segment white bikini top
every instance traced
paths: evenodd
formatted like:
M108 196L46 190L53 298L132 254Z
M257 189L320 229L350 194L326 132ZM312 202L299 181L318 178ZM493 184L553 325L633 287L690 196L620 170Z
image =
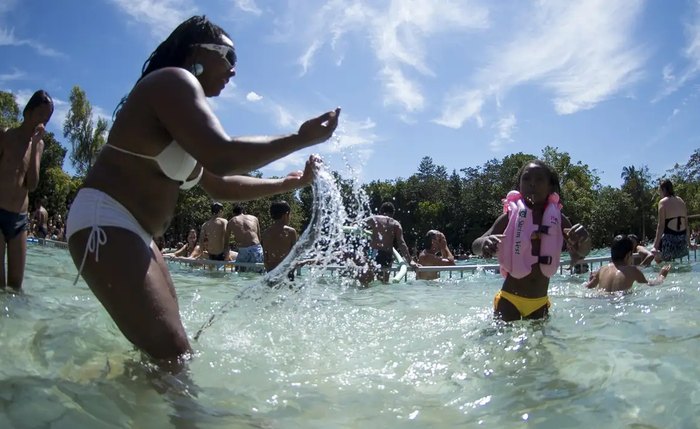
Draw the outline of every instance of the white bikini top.
M187 180L192 173L197 163L197 161L182 148L176 141L172 141L169 145L162 150L158 155L154 156L145 155L129 151L125 149L108 144L103 145L121 152L142 158L152 160L156 162L163 173L169 178L175 181L182 182L180 189L186 190L195 186L199 181L203 173L202 167L197 177L191 180Z

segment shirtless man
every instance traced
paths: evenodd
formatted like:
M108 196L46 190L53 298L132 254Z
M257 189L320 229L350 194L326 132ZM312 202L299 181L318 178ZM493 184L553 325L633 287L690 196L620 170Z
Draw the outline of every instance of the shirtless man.
M33 215L36 228L36 237L40 239L45 239L48 235L48 223L49 219L48 212L45 207L47 203L46 197L42 197L37 204L39 204Z
M219 216L224 206L218 202L214 202L211 206L211 217L202 225L201 230L200 237L202 241L201 246L204 247L205 240L209 259L212 260L222 261L227 260L228 254L228 245L227 220Z
M625 291L631 289L635 281L639 283L645 283L651 286L660 285L664 280L670 270L671 266L666 264L661 270L656 280L648 281L645 276L633 263L634 242L627 236L623 235L619 235L614 238L611 248L611 263L592 274L590 280L584 285L588 288L598 288L603 289L607 292Z
M23 111L23 121L18 127L0 131L0 262L0 288L4 290L7 285L16 292L21 290L26 260L26 250L28 215L28 192L36 190L39 179L40 160L44 149L43 135L54 108L52 99L45 91L41 90L33 94ZM5 255L7 251L7 275L5 269Z
M422 250L418 258L418 263L423 266L455 266L455 259L447 245L445 234L437 230L431 230L426 233L425 240L426 249ZM432 280L440 278L439 272L416 272L416 279L423 280Z
M266 271L270 271L280 264L289 253L296 242L298 237L296 230L288 225L290 221L291 209L289 205L286 201L278 201L272 203L270 207L270 215L275 222L262 233L261 238L264 245L264 262Z
M238 247L238 256L235 262L248 263L263 263L264 258L263 249L260 243L260 228L258 218L254 216L245 213L245 209L242 205L238 204L233 207L233 216L228 222L226 230L226 237L230 237L232 233Z
M384 283L388 283L390 271L394 257L393 250L395 246L405 260L411 267L415 267L416 263L411 258L409 249L404 240L403 231L401 224L393 218L395 211L393 204L389 202L384 202L380 208L379 214L368 217L363 221L367 228L371 230L371 237L370 246L375 253L374 260L380 267L380 273L379 277Z

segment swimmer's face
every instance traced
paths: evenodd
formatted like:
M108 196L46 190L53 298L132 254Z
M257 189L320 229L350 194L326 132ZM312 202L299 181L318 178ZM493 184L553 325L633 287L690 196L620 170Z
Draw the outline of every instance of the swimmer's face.
M520 192L528 203L533 204L542 204L546 202L549 195L554 191L550 183L550 177L546 169L536 164L531 163L524 169L520 179Z
M53 106L47 103L42 103L30 111L27 112L27 117L24 118L26 121L35 126L41 124L46 125L49 121L52 115L53 111Z
M188 234L187 240L192 242L197 240L197 235L195 230L190 230Z
M196 44L195 61L203 66L203 73L197 77L201 83L207 97L219 96L229 81L236 73L236 57L233 42L223 34L219 41L215 43Z

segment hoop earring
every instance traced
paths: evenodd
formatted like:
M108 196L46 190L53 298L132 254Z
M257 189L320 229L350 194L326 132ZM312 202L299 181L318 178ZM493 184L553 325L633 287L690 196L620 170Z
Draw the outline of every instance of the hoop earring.
M193 63L195 64L192 64L189 70L194 76L198 76L202 74L204 72L204 68L202 64L198 63Z

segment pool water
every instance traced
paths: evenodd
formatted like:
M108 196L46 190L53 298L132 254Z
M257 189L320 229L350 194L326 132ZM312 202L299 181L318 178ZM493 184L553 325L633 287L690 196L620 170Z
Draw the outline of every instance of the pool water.
M551 318L544 322L521 322L499 327L491 318L492 298L502 283L499 275L483 272L435 281L409 281L360 289L331 276L297 278L301 290L269 289L258 275L216 272L171 265L184 323L190 336L224 304L235 299L193 345L196 351L185 376L171 377L152 369L123 337L82 280L73 286L76 271L66 250L29 245L24 295L0 294L0 428L322 428L535 427L540 428L595 427L676 428L700 427L696 406L700 406L700 332L697 311L700 306L700 266L695 262L676 265L662 287L636 286L631 294L606 297L581 287L588 275L556 275L550 284ZM648 268L646 277L655 277L655 268Z

